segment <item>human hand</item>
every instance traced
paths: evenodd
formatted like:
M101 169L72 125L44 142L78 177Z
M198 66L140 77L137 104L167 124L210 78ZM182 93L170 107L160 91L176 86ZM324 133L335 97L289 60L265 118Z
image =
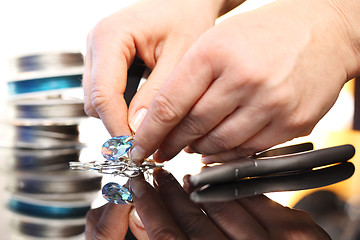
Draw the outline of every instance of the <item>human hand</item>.
M120 205L109 203L99 208L90 210L86 217L86 221L85 236L87 240L94 239L105 239L107 240L124 239L126 235L129 227L135 237L139 240L146 240L148 239L146 231L134 208L129 205Z
M147 233L148 238L153 240L162 239L214 239L218 240L225 239L285 239L289 240L306 239L330 239L326 232L313 222L309 216L304 212L287 208L272 201L263 195L249 197L235 201L216 203L206 203L198 205L189 200L188 195L171 174L163 170L155 170L154 175L154 181L155 189L141 177L132 178L130 184L132 189L136 211L140 217ZM127 220L124 216L130 210L124 210L120 212L113 208L130 208L127 206L115 206L103 212L98 223L94 221L87 222L87 229L95 229L103 235L87 235L89 240L91 236L101 236L101 239L123 239ZM133 233L139 239L147 239L144 230L140 228L141 237L139 234L139 227L131 228ZM93 209L88 215L96 215ZM109 223L109 226L103 223Z
M196 1L186 0L142 0L131 6L121 10L99 22L88 36L87 50L83 83L85 108L87 114L94 117L100 117L112 136L124 135L131 132L128 125L129 120L132 131L136 129L154 96L165 80L169 77L175 66L189 47L198 37L202 33L213 26L216 18L225 11L230 10L236 1L239 5L242 1L237 0L230 3L226 0L215 1L203 0ZM123 96L126 86L127 70L134 59L135 55L142 59L152 72L147 81L133 98L128 111Z
M143 122L137 130L131 155L132 159L140 161L158 149L153 158L159 162L169 160L185 147L190 152L197 152L207 156L202 161L209 163L235 159L253 154L293 138L309 134L315 125L332 106L345 82L359 73L359 51L351 41L355 39L350 23L343 17L341 8L334 7L333 1L324 0L320 1L298 1L280 0L261 8L228 19L204 33L185 55L180 63L153 101Z

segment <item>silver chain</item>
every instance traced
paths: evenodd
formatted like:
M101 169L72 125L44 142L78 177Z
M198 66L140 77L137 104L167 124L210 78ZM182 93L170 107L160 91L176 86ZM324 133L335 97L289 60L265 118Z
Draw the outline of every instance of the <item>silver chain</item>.
M140 173L144 173L149 170L160 167L163 167L163 164L156 163L152 160L147 159L140 165L138 165L127 157L124 156L114 161L105 160L101 162L99 161L94 161L85 163L79 162L70 162L70 170L89 171L96 171L102 174L111 174L115 176L122 176L130 178L138 176Z

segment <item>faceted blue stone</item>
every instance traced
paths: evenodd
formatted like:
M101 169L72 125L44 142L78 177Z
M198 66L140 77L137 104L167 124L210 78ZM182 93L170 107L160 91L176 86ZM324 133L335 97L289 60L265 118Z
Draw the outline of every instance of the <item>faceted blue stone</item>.
M110 182L103 186L102 190L102 194L105 199L111 203L120 204L127 204L126 201L131 202L133 201L133 199L132 195L128 189L123 186L120 185L120 184L112 182Z
M127 153L128 150L132 147L133 141L131 140L127 142L124 141L130 137L126 135L123 136L120 136L114 137L105 142L102 147L102 155L103 155L105 159L113 161L118 159Z

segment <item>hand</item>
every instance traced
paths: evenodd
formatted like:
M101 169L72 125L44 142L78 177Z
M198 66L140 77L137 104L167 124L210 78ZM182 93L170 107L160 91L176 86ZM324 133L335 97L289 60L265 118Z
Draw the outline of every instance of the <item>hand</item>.
M207 156L202 161L209 163L235 159L253 154L293 138L309 134L315 125L332 106L345 82L359 73L359 42L350 42L355 39L352 24L348 24L341 12L344 8L334 7L333 1L324 0L320 1L298 1L280 0L259 9L233 17L205 32L188 51L171 76L152 102L147 115L137 131L134 142L134 148L131 153L132 159L140 161L158 149L153 157L159 162L169 160L185 147L190 152L197 152ZM353 2L352 7L360 9L359 3ZM348 14L349 19L355 14Z
M88 40L83 83L84 91L85 110L88 115L101 118L106 127L112 136L130 134L128 120L132 129L135 130L145 114L150 103L154 96L166 80L191 44L205 31L214 25L215 20L219 15L234 7L234 2L242 3L238 0L227 4L225 0L216 1L202 0L195 1L189 0L142 0L127 8L123 9L99 22L89 35ZM147 81L133 98L128 112L123 95L126 85L127 71L136 54L152 71Z
M139 240L146 240L148 239L146 231L134 208L129 205L118 205L109 203L99 208L90 210L86 217L86 221L85 236L87 240L94 239L105 239L107 240L124 239L129 227L134 236Z
M155 170L154 175L155 190L141 177L132 178L130 183L133 193L136 210L142 221L149 239L155 240L166 239L214 239L218 240L225 239L285 239L289 240L306 239L330 239L326 232L313 222L305 212L286 208L272 201L263 195L249 197L235 201L218 203L208 203L197 205L190 200L187 194L171 174L163 170ZM92 221L87 223L87 229L96 229L103 233L100 239L123 239L125 226L127 228L127 222L122 213L128 213L128 209L120 213L106 207L110 210L103 212L98 223ZM147 239L144 235L140 238L136 228L132 228L134 235L139 239ZM117 206L117 208L130 208L127 206ZM92 210L89 215L94 215L96 210ZM105 223L110 223L108 227Z

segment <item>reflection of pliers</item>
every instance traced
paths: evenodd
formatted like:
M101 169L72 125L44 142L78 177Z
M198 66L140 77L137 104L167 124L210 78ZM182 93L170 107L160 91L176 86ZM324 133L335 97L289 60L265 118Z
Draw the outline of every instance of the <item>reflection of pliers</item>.
M270 150L254 156L225 163L224 164L206 168L200 173L189 178L194 187L199 187L210 184L210 188L217 184L222 184L231 182L240 186L246 182L249 184L249 180L253 180L251 184L255 182L265 182L273 178L279 181L279 176L284 178L280 181L285 181L284 175L292 174L298 178L308 176L304 172L320 167L346 162L354 156L355 150L352 145L344 145L317 150L312 150L312 143L305 143L288 147ZM348 165L345 179L351 176L354 170L349 164ZM291 187L296 190L310 187L303 187ZM331 184L330 179L326 185ZM333 178L329 174L328 179ZM201 192L207 188L202 188ZM299 175L301 173L304 175ZM287 188L292 188L288 186Z

